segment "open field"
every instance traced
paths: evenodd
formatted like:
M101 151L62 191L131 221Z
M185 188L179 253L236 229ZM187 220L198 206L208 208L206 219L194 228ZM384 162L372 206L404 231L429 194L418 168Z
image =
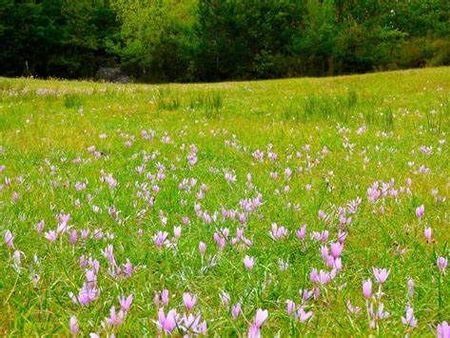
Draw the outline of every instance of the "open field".
M167 85L122 85L79 82L0 78L0 303L0 336L68 336L79 327L79 335L153 336L164 331L175 336L201 334L228 336L328 336L435 336L438 324L450 320L450 269L445 265L450 255L450 153L449 149L450 113L450 67L321 79L314 78L213 84ZM131 305L117 297L133 295ZM372 268L386 268L390 274L386 275Z

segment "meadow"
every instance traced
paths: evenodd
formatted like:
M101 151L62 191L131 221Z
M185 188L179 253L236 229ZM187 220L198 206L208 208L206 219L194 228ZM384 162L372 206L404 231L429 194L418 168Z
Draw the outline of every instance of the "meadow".
M143 85L0 78L0 336L198 336L354 336L426 336L450 337L450 303L449 248L450 232L449 195L450 67L351 76L208 84Z

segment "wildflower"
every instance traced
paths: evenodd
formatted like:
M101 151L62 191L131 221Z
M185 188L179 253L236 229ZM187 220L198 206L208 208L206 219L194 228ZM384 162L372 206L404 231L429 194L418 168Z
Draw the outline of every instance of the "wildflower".
M417 321L415 317L414 318L414 313L413 308L408 305L408 306L406 307L405 316L401 318L403 324L410 327L416 327L417 325Z
M70 233L69 238L70 242L74 245L75 245L78 239L78 234L76 230L72 230Z
M119 298L119 303L121 307L121 310L126 313L127 312L128 312L132 304L133 300L133 294L131 294L127 297L124 296L120 297Z
M125 264L123 264L123 273L125 277L131 277L132 274L134 269L132 263L131 263L128 258Z
M183 301L185 306L188 311L191 311L192 309L195 305L197 301L197 299L195 295L191 295L191 294L186 292L186 293L183 294Z
M445 321L437 325L437 329L436 332L437 338L450 338L450 325Z
M312 317L313 313L312 311L305 312L303 308L304 307L300 307L296 312L295 314L295 318L299 320L299 321L303 323L304 322L308 320L308 319Z
M175 226L173 230L174 236L174 238L179 239L181 237L181 233L182 231L181 226Z
M125 315L125 313L121 310L119 310L116 314L116 311L114 306L112 306L110 310L110 317L107 317L106 320L107 323L112 326L117 326L121 325L124 319Z
M288 299L286 302L287 310L288 315L290 315L294 312L296 304L291 300Z
M87 305L98 298L99 294L98 288L94 287L89 287L85 284L80 290L78 295L76 298L72 296L71 298L75 301L74 302L78 303L83 306Z
M229 183L235 183L236 181L236 176L233 172L229 171L226 171L224 174L224 176L225 180Z
M431 227L425 227L424 231L424 235L428 243L430 243L432 239L432 231Z
M375 328L377 324L377 321L384 319L389 317L390 315L388 312L384 311L384 304L379 302L377 311L374 311L374 305L371 303L368 309L368 313L371 318L370 326L371 328Z
M369 279L363 282L363 294L366 299L369 299L372 295L372 281Z
M416 208L415 213L417 218L422 218L424 216L425 208L423 204L421 205L420 206Z
M243 262L246 269L250 271L251 270L253 269L254 263L255 262L254 258L247 255L244 258Z
M206 244L204 242L200 242L199 245L199 251L202 257L203 255L204 257L204 255L206 251Z
M166 316L162 307L158 312L158 320L156 323L158 327L159 330L163 330L167 333L171 333L177 325L176 318L177 315L176 310L173 309L168 312Z
M7 230L4 235L4 241L7 247L9 248L13 248L14 246L13 239L14 241L14 236L10 230Z
M225 307L228 307L229 303L231 299L229 294L225 291L222 291L219 295L220 298L222 303Z
M12 256L13 262L13 263L15 270L19 272L21 268L21 265L22 255L24 255L24 253L18 250L15 250Z
M254 320L249 329L248 336L250 338L255 338L260 337L260 331L263 324L266 319L267 319L268 315L268 311L266 310L258 309Z
M447 267L448 263L448 259L442 256L437 258L437 265L440 272L445 273L445 271Z
M300 288L299 293L303 301L307 301L307 300L311 299L312 296L313 298L314 292L313 290L301 289Z
M167 305L169 302L169 290L165 289L160 292L155 293L154 302L158 307L160 304Z
M178 327L188 333L189 331L195 334L205 334L207 330L207 326L205 321L201 322L201 315L197 315L189 314L190 315L185 315L179 320Z
M389 276L390 270L385 269L373 268L373 273L377 283L382 284L386 281L387 277Z
M282 272L286 271L289 267L289 262L285 261L281 259L279 259L278 262L279 266L279 270Z
M299 240L304 240L306 235L306 225L307 224L303 225L300 229L296 231L296 235Z
M331 255L335 258L341 257L340 256L341 254L343 249L343 245L342 244L338 242L333 242L335 243L331 243L330 248L331 246Z
M314 267L310 273L310 279L312 282L324 285L330 282L335 276L335 272L329 272L322 270L318 271Z
M35 226L36 231L39 233L41 233L43 231L44 227L45 224L43 220L42 220L38 222Z
M356 314L358 314L361 310L361 308L357 306L354 306L350 301L349 299L346 303L347 310L351 313Z
M77 318L75 316L71 316L69 321L69 325L71 333L74 335L76 335L79 331L79 326Z
M240 303L236 303L236 304L232 306L231 312L233 320L236 320L241 312L241 305Z
M49 231L44 234L44 237L50 241L51 242L57 241L56 240L58 236L57 232L53 230Z
M273 240L278 240L288 236L288 231L284 226L280 226L280 228L276 223L272 223L271 227L270 236Z
M164 245L166 245L170 242L167 240L168 234L167 232L159 231L153 237L154 244L158 247L156 248L160 248Z

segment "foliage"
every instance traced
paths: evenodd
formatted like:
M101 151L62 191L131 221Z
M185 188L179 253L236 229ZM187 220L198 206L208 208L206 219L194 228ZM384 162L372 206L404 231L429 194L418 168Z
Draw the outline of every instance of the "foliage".
M79 0L75 1L59 0L0 0L0 74L10 76L22 75L68 77L94 77L100 66L116 66L140 81L162 82L175 81L213 81L231 79L249 79L294 76L321 76L413 67L446 65L450 64L450 2L443 0L380 1L376 0L187 0Z

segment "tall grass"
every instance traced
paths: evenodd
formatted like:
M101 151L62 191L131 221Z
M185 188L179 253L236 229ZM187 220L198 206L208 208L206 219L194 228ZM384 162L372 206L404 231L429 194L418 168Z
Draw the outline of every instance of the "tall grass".
M284 119L302 122L311 121L321 119L334 119L345 122L354 113L358 103L358 96L357 92L351 89L344 95L312 95L304 97L295 97L290 99L283 110L282 115Z

